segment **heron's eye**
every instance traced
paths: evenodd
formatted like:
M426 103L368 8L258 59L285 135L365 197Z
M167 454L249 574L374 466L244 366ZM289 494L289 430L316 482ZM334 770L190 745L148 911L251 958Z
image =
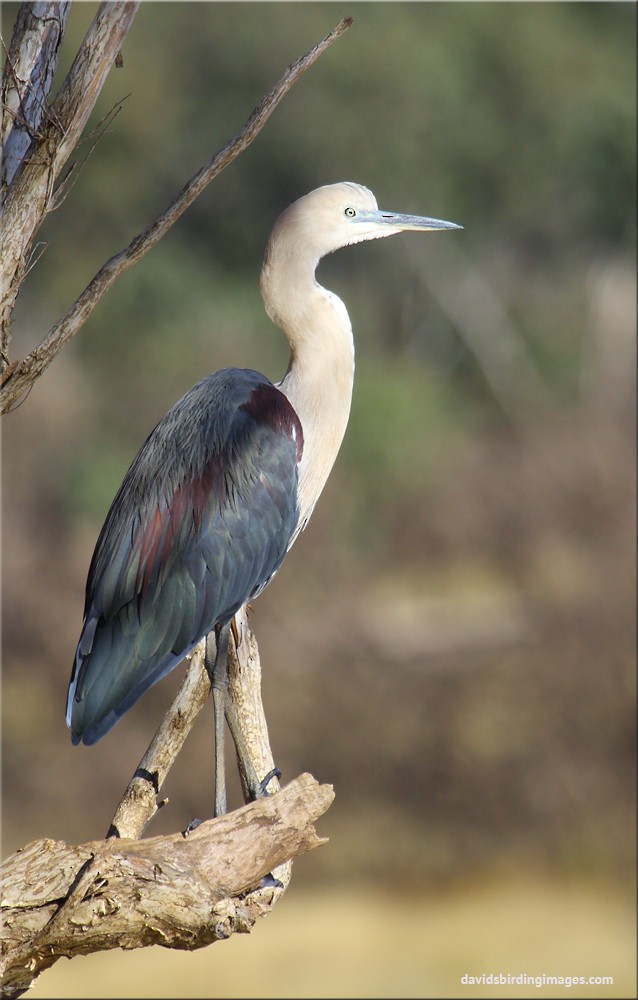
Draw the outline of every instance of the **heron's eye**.
M353 218L357 215L356 209L355 209L351 207L347 207L344 212L345 216L349 218Z

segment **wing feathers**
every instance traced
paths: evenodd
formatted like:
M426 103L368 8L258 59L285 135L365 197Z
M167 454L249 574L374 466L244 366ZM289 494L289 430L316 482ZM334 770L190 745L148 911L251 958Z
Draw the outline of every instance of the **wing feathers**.
M96 546L87 583L85 621L69 690L67 717L75 742L95 743L144 692L172 668L218 623L228 621L247 599L259 593L280 567L297 524L297 469L303 437L297 416L285 396L258 373L229 369L201 381L173 408L146 441L127 474L109 512Z

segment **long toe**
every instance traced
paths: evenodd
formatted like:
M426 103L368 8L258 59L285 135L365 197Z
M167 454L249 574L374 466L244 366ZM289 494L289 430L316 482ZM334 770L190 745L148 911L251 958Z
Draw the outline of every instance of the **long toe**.
M257 786L254 797L255 799L268 796L270 794L267 789L273 778L279 779L281 776L281 771L275 767L271 769Z
M272 873L267 873L261 880L259 884L259 889L272 888L284 888L283 884L280 880L275 878Z
M182 836L185 838L194 830L205 821L198 818L193 818L189 823L185 829L182 833Z

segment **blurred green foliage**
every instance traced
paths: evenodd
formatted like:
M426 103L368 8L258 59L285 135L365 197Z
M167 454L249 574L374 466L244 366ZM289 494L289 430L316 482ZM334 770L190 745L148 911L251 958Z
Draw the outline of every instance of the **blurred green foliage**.
M122 446L122 462L140 440L140 427L131 427L129 399L135 396L137 413L148 413L147 431L175 397L208 370L232 363L265 368L275 379L285 368L285 348L264 317L256 285L260 258L272 220L290 200L319 184L349 177L371 186L384 207L435 215L464 223L465 233L452 237L470 261L494 261L497 282L509 285L509 310L518 317L516 334L528 340L542 376L552 393L573 392L582 355L564 316L556 316L556 300L566 282L600 253L631 254L635 234L635 60L632 43L634 4L529 4L362 3L354 5L355 24L293 90L251 149L211 187L157 249L121 279L70 349L109 387L93 399L97 426L110 426ZM117 100L125 98L122 110L90 156L64 207L53 215L41 234L49 249L24 288L16 329L41 332L63 312L107 256L122 246L163 207L198 166L233 135L285 65L350 10L344 3L242 4L145 3L124 48L124 70L113 70L91 124L94 129ZM393 468L405 467L418 429L447 419L475 421L477 408L493 416L493 403L475 359L446 314L421 294L397 247L343 253L323 266L322 277L344 297L353 317L360 363L355 401L360 442L381 421L384 446L391 441ZM437 382L436 399L405 434L412 383L420 377ZM376 390L390 356L397 383L397 405L386 406L379 422ZM95 7L74 5L62 75ZM93 508L92 469L74 477L73 502ZM350 447L348 456L359 463L368 456L367 477L376 477L379 449ZM543 300L527 301L524 285L531 270L546 286ZM584 317L583 288L575 286L571 298L577 321ZM437 255L439 235L421 244L424 257ZM448 244L450 266L463 267ZM105 484L104 504L113 490Z
M453 217L466 225L463 246L471 254L502 244L528 266L550 271L609 247L631 252L635 230L634 4L530 4L356 3L354 28L299 83L250 150L200 200L160 248L130 274L118 289L122 318L93 320L120 360L146 325L153 337L175 322L188 326L200 300L207 298L212 347L216 347L217 289L208 290L204 274L241 277L252 291L264 241L274 216L294 197L321 183L352 177L374 188L382 205ZM125 68L111 73L92 125L119 99L126 97L121 113L93 153L64 209L53 215L44 235L50 242L48 253L32 280L46 287L55 314L104 257L146 224L203 161L237 131L258 99L290 60L325 32L346 10L344 3L240 4L145 3L124 48ZM338 265L365 275L360 284L369 289L388 261L385 252L362 265L353 254ZM94 9L91 3L73 9L68 51L70 55ZM98 335L82 337L84 351L100 350ZM143 315L131 314L131 296L143 304ZM392 333L375 331L385 349Z

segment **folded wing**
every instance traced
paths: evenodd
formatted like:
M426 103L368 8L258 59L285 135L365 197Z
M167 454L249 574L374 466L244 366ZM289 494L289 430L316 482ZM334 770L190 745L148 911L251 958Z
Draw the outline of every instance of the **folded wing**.
M303 449L303 434L297 415L285 396L258 372L228 368L201 381L173 407L147 439L130 468L114 500L97 543L87 580L85 616L68 693L67 720L74 742L94 743L102 737L147 689L176 666L216 624L228 622L242 605L262 590L280 566L297 525L297 469Z

